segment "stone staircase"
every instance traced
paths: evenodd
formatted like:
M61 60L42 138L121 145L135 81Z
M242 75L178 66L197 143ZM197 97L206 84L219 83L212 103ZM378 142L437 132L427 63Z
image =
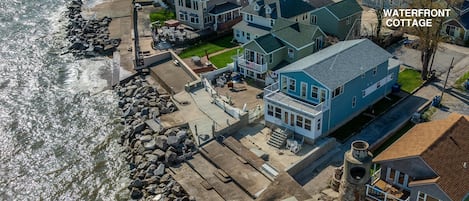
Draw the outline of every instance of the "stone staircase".
M272 129L272 134L267 144L276 148L279 149L285 144L286 140L292 133L292 131L285 128L283 131L281 128L276 127L275 129Z

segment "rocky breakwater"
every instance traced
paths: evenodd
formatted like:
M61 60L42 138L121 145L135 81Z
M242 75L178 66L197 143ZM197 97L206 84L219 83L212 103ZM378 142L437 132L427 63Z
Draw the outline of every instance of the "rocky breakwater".
M130 177L132 181L128 187L130 191L130 198L136 200L169 200L186 201L193 200L177 182L173 179L169 173L169 167L179 164L190 158L197 150L190 132L187 128L175 127L167 129L163 128L155 128L158 124L153 120L164 114L171 113L177 109L171 100L169 95L162 95L142 77L138 76L127 82L115 87L115 90L120 97L119 106L122 110L122 123L125 127L120 143L125 147L126 159L130 168Z
M84 19L81 13L81 9L83 4L81 0L72 0L68 6L68 9L66 13L69 19L69 23L66 27L67 37L66 37L71 44L67 52L72 53L76 56L81 57L79 56L89 57L103 55L110 55L120 43L121 39L113 39L109 38L109 25L112 19L108 17L104 17L101 19Z

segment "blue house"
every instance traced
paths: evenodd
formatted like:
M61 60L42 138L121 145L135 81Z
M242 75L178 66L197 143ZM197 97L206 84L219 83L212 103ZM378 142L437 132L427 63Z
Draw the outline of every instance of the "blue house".
M271 124L294 131L294 133L304 136L307 141L311 142L321 136L327 135L390 93L392 85L396 84L399 67L399 61L391 58L391 54L367 39L360 39L356 40L343 41L331 46L288 65L277 71L279 81L265 88L264 92L265 116L266 124Z

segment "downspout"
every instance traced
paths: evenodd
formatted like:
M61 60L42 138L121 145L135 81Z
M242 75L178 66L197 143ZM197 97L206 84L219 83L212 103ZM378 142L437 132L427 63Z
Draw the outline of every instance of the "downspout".
M330 125L331 119L332 108L331 105L331 100L332 99L328 98L329 106L328 121L328 132L330 131L331 123ZM330 93L332 92L329 92L329 94L330 96L328 97L332 97ZM321 127L322 129L322 126Z

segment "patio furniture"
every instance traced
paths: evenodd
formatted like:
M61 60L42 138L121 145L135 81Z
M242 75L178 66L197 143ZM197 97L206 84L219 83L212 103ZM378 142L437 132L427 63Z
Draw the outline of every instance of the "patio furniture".
M203 65L201 63L201 58L198 56L194 56L190 59L194 62L193 63L199 66Z

